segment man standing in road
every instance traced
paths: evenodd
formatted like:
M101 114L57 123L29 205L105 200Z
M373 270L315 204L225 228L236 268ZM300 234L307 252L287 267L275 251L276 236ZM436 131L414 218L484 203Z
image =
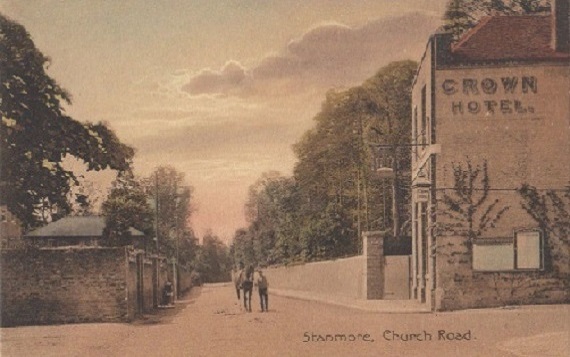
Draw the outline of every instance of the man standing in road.
M257 283L259 293L261 308L262 313L263 311L267 312L268 310L268 283L267 279L263 274L261 268L258 272L258 276Z

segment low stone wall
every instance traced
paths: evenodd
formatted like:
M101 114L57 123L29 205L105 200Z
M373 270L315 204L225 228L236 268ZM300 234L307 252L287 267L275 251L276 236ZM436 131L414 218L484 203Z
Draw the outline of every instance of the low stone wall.
M96 248L90 249L10 250L2 251L0 256L1 272L1 313L3 326L37 324L121 321L131 320L133 309L128 309L129 293L132 284L129 280L127 253L126 248Z
M359 299L364 298L364 277L365 261L363 256L356 256L348 258L289 266L285 266L276 268L268 268L263 271L267 277L269 284L269 291L272 288L313 292L321 294L332 294L350 297Z

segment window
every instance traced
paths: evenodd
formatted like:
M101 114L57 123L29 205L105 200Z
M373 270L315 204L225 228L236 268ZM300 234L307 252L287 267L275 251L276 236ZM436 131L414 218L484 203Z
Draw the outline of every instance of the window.
M543 265L542 242L540 231L520 231L515 234L516 258L516 262L515 269L541 269Z
M493 271L512 270L514 267L514 245L511 238L511 243L504 243L499 240L487 241L489 239L482 239L473 245L473 269L480 271Z
M473 246L473 269L477 271L497 271L520 270L537 270L543 268L543 245L541 232L537 230L516 231L514 237L486 238L478 239Z
M427 107L426 86L424 86L421 91L421 144L425 145L426 143L427 145L427 129L428 131L427 122Z
M418 119L418 111L417 106L414 106L413 111L413 144L418 144L418 124L419 126ZM418 147L414 145L413 150L414 155L415 154L417 160L418 156Z

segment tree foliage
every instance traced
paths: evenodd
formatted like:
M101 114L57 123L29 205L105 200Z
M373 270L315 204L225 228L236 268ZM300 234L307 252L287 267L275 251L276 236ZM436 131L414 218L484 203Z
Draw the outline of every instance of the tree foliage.
M550 0L450 0L444 15L445 24L445 28L453 33L456 40L467 30L474 26L485 16L500 14L505 15L521 15L541 13L546 13L550 11Z
M230 272L232 268L228 247L215 235L210 230L204 235L202 243L198 251L195 264L195 271L199 273L203 282L222 282L230 280Z
M108 244L112 246L119 246L127 244L130 240L131 234L129 229L133 228L145 233L145 237L151 237L153 229L154 215L149 203L148 198L141 183L135 179L130 171L118 175L119 176L113 185L109 195L102 206L102 212L105 217L106 223L106 227L104 231L104 236ZM145 248L150 243L147 238L145 242Z
M246 208L246 215L249 226L236 232L231 250L235 261L247 264L277 264L326 259L357 254L361 248L361 233L365 230L395 227L396 234L400 234L403 223L409 216L409 190L405 189L411 161L410 150L405 147L411 136L411 100L410 91L417 64L411 61L394 62L383 68L373 77L361 85L344 91L328 91L320 112L314 117L315 124L293 147L298 160L294 168L293 177L284 177L275 173L264 174L251 188ZM374 178L371 170L375 157L369 146L371 142L384 144L389 147L396 178L390 182Z
M71 156L81 159L86 163L89 170L98 170L109 168L121 171L129 168L135 150L120 142L115 133L102 123L81 123L66 115L62 105L71 103L71 96L52 78L45 72L50 60L39 51L24 27L0 14L0 95L2 99L0 105L0 112L2 119L0 130L1 142L0 194L6 202L9 208L28 228L44 224L46 220L56 219L70 212L69 194L71 186L78 183L75 173L64 168L62 163L66 157Z
M186 242L182 243L182 239L193 239L194 234L189 227L189 223L193 210L192 201L193 187L185 183L184 175L171 166L160 166L149 176L142 180L142 183L145 188L155 216L154 236L157 237L159 250L163 254L172 257L180 254L181 244L188 245L192 245L192 242Z
M381 225L372 222L368 224L368 228L384 230L391 226L394 237L411 234L407 222L411 221L410 203L411 199L411 150L409 145L412 139L410 113L412 112L411 103L412 81L416 71L417 63L410 61L394 62L381 69L377 75L365 82L366 98L365 114L369 117L366 130L368 142L382 144L380 151L377 146L375 150L371 155L375 160L383 159L385 165L392 169L393 177L390 183L391 195L386 197L386 180L371 179L369 186L370 206L374 212L382 211L384 217L386 209L386 198L391 206L390 213ZM381 217L373 217L377 222ZM378 198L382 199L381 203Z

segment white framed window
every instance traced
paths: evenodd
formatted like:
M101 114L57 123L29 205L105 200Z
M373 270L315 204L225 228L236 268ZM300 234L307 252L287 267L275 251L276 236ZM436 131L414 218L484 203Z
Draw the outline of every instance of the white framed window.
M514 239L515 247L515 269L532 269L534 270L543 268L543 241L541 232L537 230L524 230L515 232L515 241Z
M473 245L473 270L485 272L490 271L538 270L543 269L544 264L543 239L540 230L520 230L515 232L513 237L480 238L475 241Z
M514 262L514 243L512 237L497 237L493 238L487 238L477 239L473 245L473 269L477 271L498 271L513 270L515 265Z

